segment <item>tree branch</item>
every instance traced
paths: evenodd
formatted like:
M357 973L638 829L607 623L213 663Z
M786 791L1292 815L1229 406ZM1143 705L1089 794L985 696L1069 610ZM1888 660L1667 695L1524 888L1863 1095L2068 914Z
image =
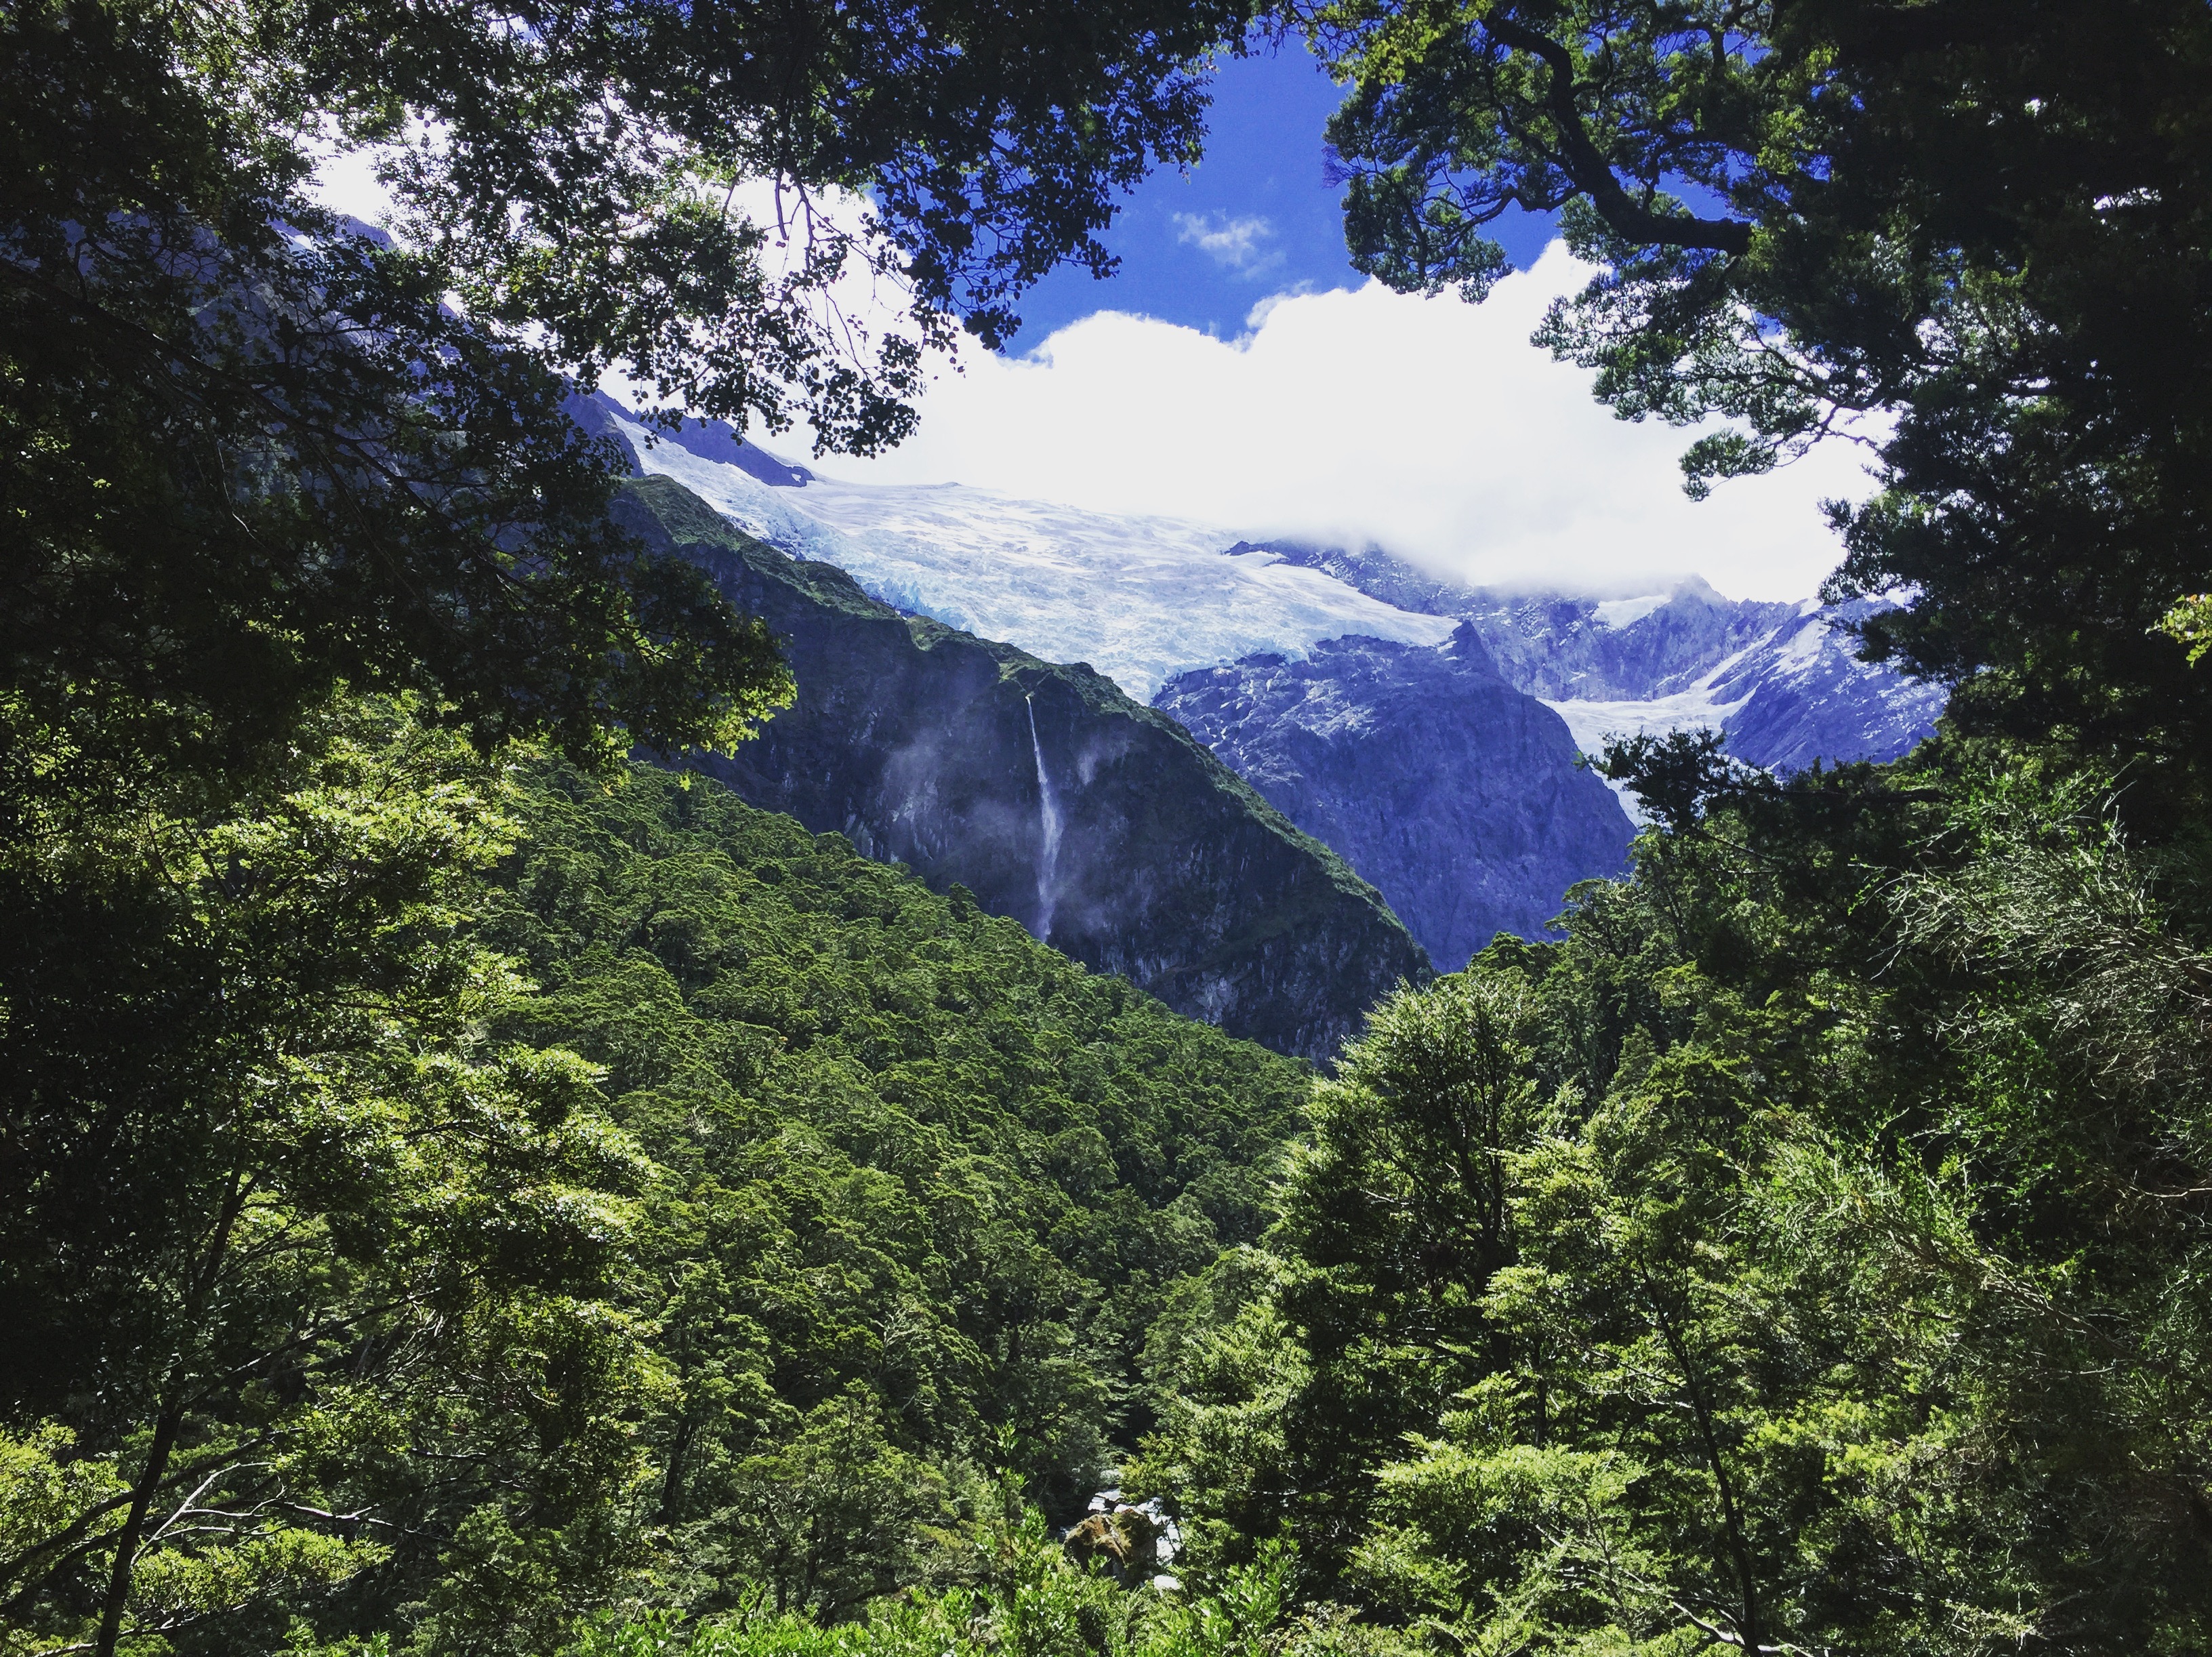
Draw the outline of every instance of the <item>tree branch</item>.
M1681 1374L1694 1421L1713 1474L1721 1504L1723 1526L1739 1581L1742 1605L1737 1621L1741 1632L1737 1642L1751 1652L1773 1649L1758 1642L1762 1620L1756 1577L1734 1484L1720 1447L1717 1431L1698 1372L1674 1319L1669 1316L1647 1263L1639 1262L1637 1269L1658 1331Z
M1565 46L1504 15L1504 7L1493 7L1481 15L1482 25L1500 42L1541 58L1549 70L1547 105L1559 135L1561 167L1615 234L1637 243L1710 250L1740 256L1749 249L1752 226L1740 222L1655 213L1633 202L1589 136L1576 103L1574 60Z

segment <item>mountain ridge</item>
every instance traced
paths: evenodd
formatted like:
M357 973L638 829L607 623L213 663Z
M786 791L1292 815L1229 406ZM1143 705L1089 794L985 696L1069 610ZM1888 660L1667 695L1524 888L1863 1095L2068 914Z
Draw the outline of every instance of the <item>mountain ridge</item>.
M1577 745L1560 715L1503 679L1472 624L1462 622L1449 642L1435 650L1356 637L1320 643L1304 661L1261 655L1177 677L1157 699L1300 827L1338 849L1383 895L1439 966L1457 968L1501 932L1540 937L1576 882L1622 870L1632 830L1619 801L1595 774L1577 766Z
M1607 736L1704 725L1721 731L1729 751L1746 762L1782 773L1816 763L1896 759L1933 730L1948 692L1857 659L1850 628L1884 604L1875 600L1829 607L1802 602L1728 599L1694 575L1670 583L1666 592L1622 599L1467 586L1431 576L1378 548L1355 550L1278 541L1236 543L1229 555L1263 554L1322 572L1380 598L1472 623L1505 680L1560 713L1586 751L1595 751Z
M1083 665L1059 665L881 604L836 566L799 560L741 531L672 479L650 476L628 483L616 503L616 519L651 545L692 558L742 607L765 618L784 642L799 683L799 701L732 754L686 758L757 806L790 814L815 832L838 831L867 857L907 865L937 890L963 884L987 911L1010 915L1093 969L1119 974L1178 1010L1282 1051L1322 1059L1357 1027L1366 1008L1401 979L1425 979L1430 962L1380 894L1335 852L1309 836L1170 717L1130 699L1111 679Z

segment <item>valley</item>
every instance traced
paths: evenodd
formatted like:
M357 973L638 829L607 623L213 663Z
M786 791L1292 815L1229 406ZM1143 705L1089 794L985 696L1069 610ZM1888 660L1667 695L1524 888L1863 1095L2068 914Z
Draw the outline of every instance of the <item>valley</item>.
M2188 1657L2212 1637L2212 162L2207 0L1825 0L1821 4L1236 0L567 0L550 7L32 0L0 9L0 1657Z
M649 483L678 486L731 525L800 561L817 589L830 568L850 579L843 610L862 602L968 636L957 648L994 652L1022 695L952 707L914 692L877 690L857 704L825 687L866 675L798 626L760 568L717 576L743 604L761 608L800 652L801 704L736 758L711 763L748 798L849 835L865 851L908 862L934 883L959 879L985 904L1102 969L1123 971L1177 1007L1291 1051L1322 1054L1377 986L1458 967L1499 932L1540 938L1577 882L1619 875L1643 812L1635 796L1577 765L1611 737L1710 725L1743 762L1783 774L1815 764L1896 758L1932 730L1943 692L1857 660L1847 627L1865 610L1728 599L1696 578L1626 599L1484 590L1440 579L1385 552L1234 539L1200 524L1091 513L951 486L881 488L828 482L708 422L658 435L604 397L580 410ZM1108 805L1086 767L1050 877L1040 883L1042 781L1052 773L1024 721L1158 734L1144 705L1190 735L1389 908L1370 943L1340 947L1325 926L1311 961L1362 963L1333 998L1313 970L1227 964L1250 944L1227 912L1243 906L1287 915L1273 897L1230 894L1218 871L1255 867L1242 852L1197 863L1152 898L1154 861L1133 847L1203 841L1126 826L1218 794L1218 786L1152 782ZM864 754L870 804L853 792L847 756ZM1401 922L1426 960L1381 944ZM1311 1016L1254 1009L1319 996ZM1230 952L1199 967L1188 939Z

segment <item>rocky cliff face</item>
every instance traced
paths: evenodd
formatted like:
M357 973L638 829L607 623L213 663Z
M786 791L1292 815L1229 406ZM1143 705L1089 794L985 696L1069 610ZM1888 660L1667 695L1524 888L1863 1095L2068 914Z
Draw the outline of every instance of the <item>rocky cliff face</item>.
M1931 731L1948 698L1946 689L1858 661L1848 626L1875 606L1863 602L1802 613L1783 624L1757 646L1741 653L1710 675L1710 695L1728 710L1721 723L1731 754L1780 774L1806 768L1818 761L1887 760L1904 755Z
M1931 731L1948 697L1944 689L1857 659L1850 626L1873 607L1866 603L1834 606L1728 599L1696 577L1643 597L1611 600L1468 587L1431 577L1378 549L1352 549L1279 542L1234 545L1231 555L1260 553L1321 572L1383 601L1429 614L1463 617L1474 626L1505 682L1555 707L1588 750L1613 734L1699 725L1722 730L1731 755L1779 773L1826 762L1896 759Z
M1621 870L1632 828L1613 792L1575 763L1577 750L1565 721L1540 701L1504 682L1472 626L1464 623L1449 643L1436 650L1356 637L1323 643L1304 662L1268 655L1182 675L1164 687L1155 705L1179 719L1299 827L1337 849L1379 889L1441 968L1456 968L1500 931L1540 935L1572 883Z
M1425 976L1427 959L1377 893L1326 847L1302 833L1170 719L1137 703L1088 667L1056 665L876 603L835 566L798 561L742 533L668 477L647 477L627 486L617 516L652 545L678 549L708 569L738 604L765 617L784 642L799 685L798 701L737 753L698 762L755 804L791 814L816 832L839 831L868 856L905 863L939 890L963 883L984 908L1016 918L1055 947L1098 970L1122 974L1176 1009L1284 1052L1322 1059L1356 1029L1363 1011L1401 978Z
M1609 601L1540 596L1507 598L1484 593L1468 613L1510 683L1547 701L1656 699L1680 693L1738 652L1755 646L1802 616L1798 604L1728 599L1695 578L1647 598Z

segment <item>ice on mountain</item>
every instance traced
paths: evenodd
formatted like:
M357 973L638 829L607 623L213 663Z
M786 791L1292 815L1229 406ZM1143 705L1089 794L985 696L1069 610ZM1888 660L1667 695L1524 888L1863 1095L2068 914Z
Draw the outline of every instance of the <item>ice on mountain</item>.
M1593 614L1601 625L1614 630L1623 630L1668 604L1673 594L1662 593L1601 602L1595 605Z
M984 637L1012 643L1048 660L1088 663L1146 701L1174 674L1267 651L1303 660L1318 641L1357 634L1431 646L1451 636L1452 618L1411 613L1357 592L1328 574L1271 556L1222 558L1228 533L1183 519L1109 515L957 486L853 485L813 476L803 489L775 489L746 471L665 440L654 444L642 426L617 419L646 473L672 476L750 532L797 555L840 565L877 599Z
M1462 614L1473 616L1509 683L1546 701L1587 752L1611 736L1717 727L1736 758L1771 769L1901 755L1932 727L1945 693L1856 659L1844 623L1861 608L1728 601L1696 576L1674 581L1665 592L1600 601L1551 594L1496 595L1425 580L1376 549L1356 555L1288 543L1255 544L1188 519L1110 515L955 485L879 487L826 480L717 431L659 440L608 403L609 416L646 472L671 476L747 531L795 555L837 564L881 601L1059 662L1087 662L1147 702L1176 674L1267 654L1304 663L1323 641L1364 635L1401 645L1442 646Z
M1729 719L1750 701L1752 687L1730 701L1717 683L1756 646L1734 655L1692 689L1664 697L1643 701L1546 700L1545 705L1562 716L1579 751L1593 756L1601 752L1608 738L1703 728L1724 730ZM1640 826L1650 821L1637 796L1624 785L1607 780L1633 821Z
M1684 691L1643 701L1548 700L1584 753L1598 753L1607 737L1703 728L1722 731L1729 753L1747 763L1781 774L1801 769L1819 762L1887 761L1905 753L1932 729L1948 695L1944 689L1858 660L1849 633L1840 626L1869 608L1864 604L1830 610L1808 601L1767 636L1732 653ZM1649 821L1632 792L1614 785L1632 819Z

